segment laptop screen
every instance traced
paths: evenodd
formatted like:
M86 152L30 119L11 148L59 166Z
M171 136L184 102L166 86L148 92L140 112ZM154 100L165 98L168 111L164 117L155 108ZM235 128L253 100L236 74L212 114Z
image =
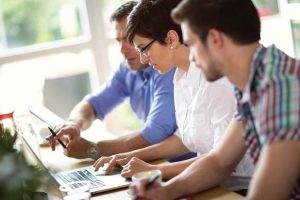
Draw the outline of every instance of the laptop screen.
M31 142L24 137L24 134L18 134L18 139L21 141L22 145L22 149L21 149L24 155L28 162L37 167L42 173L46 175L46 177L50 178L57 187L59 184L52 176L50 171L49 170L43 163L40 158L40 155L37 155L37 154L36 150L33 149L31 144L30 144Z

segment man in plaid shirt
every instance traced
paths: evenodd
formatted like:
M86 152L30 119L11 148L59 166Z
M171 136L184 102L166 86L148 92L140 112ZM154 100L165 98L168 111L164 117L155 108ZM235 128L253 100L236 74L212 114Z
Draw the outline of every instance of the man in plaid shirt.
M175 21L181 24L185 41L190 47L192 60L202 69L207 79L213 81L226 76L235 87L237 102L237 113L218 147L208 155L197 161L179 175L162 186L154 187L145 191L145 181L133 187L133 191L150 199L172 199L199 192L217 185L232 172L247 150L256 166L256 170L250 185L247 196L250 199L274 200L279 199L300 199L300 62L288 56L274 46L266 47L259 44L260 36L260 21L256 9L251 0L184 0L173 12L172 16Z

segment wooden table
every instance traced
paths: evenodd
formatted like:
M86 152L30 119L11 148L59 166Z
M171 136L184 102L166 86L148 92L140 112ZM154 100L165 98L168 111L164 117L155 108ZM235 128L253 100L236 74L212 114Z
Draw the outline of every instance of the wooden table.
M55 171L59 171L77 168L93 164L93 161L86 159L81 160L67 157L62 153L62 147L57 145L57 150L53 152L48 146L40 147L41 160L42 159L44 164L48 167ZM193 196L193 199L198 200L205 200L209 199L218 200L237 200L244 199L243 197L233 192L231 192L221 187L218 187L205 191ZM98 194L92 196L91 200L131 200L127 192L128 188L123 188L125 189L120 189ZM90 130L85 134L83 133L84 136L89 139L99 139L99 135L102 135L101 138L110 139L115 137L107 133L99 132L91 132ZM56 187L53 184L53 188L51 193L57 196L61 197L61 195Z

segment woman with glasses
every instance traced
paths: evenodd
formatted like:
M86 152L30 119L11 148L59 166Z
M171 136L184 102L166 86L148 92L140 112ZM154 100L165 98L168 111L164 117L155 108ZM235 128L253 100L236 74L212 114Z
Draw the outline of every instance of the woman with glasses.
M125 177L130 177L137 172L153 169L157 169L161 170L164 179L169 179L179 174L192 163L214 149L233 117L235 103L232 87L226 79L222 79L214 83L209 83L205 78L204 74L196 67L194 63L189 61L190 50L183 42L181 27L173 22L170 15L172 9L177 6L180 0L141 0L128 17L127 30L127 39L136 47L140 54L141 63L148 63L162 74L166 73L172 69L177 67L174 77L174 95L176 119L178 130L174 135L162 142L142 149L116 155L114 158L110 157L104 157L95 162L96 170L106 162L115 163L123 166L122 175ZM247 188L253 169L248 157L245 157L238 166L232 176L220 184L232 190L245 192ZM185 154L189 151L197 152L198 158L194 158L189 160L179 162L156 165L152 165L145 162L160 159L170 158Z

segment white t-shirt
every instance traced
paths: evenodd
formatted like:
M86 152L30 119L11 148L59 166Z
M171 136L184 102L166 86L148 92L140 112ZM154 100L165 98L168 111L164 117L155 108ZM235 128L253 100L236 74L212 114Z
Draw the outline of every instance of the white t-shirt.
M192 62L187 73L178 68L177 69L174 76L174 99L177 125L178 129L175 134L181 139L183 143L190 151L197 152L198 156L200 156L211 151L216 145L228 126L233 117L235 109L235 98L233 90L233 87L226 78L223 78L214 82L208 82L202 72ZM247 187L253 172L253 166L249 158L247 159L243 159L237 167L231 177L224 182L224 186L228 187L233 190L247 189Z

